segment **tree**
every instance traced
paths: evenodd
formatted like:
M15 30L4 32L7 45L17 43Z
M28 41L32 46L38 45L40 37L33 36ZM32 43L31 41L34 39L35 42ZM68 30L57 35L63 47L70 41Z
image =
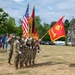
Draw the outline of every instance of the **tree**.
M45 23L44 22L43 29L44 32L43 32L43 36L44 36L43 41L49 41L50 40L50 36L49 36L49 29L50 29L50 25ZM45 34L46 34L46 35ZM45 36L44 35L45 35Z
M0 8L0 13L4 11L2 10L4 9Z
M43 36L43 32L42 29L43 31L43 26L41 24L41 20L39 16L37 16L36 15L35 20L36 29L39 35L39 39L40 38Z
M9 35L11 33L15 33L16 32L16 28L15 19L11 17L9 17L6 23L6 25Z
M22 36L23 32L22 27L22 21L23 20L19 19L19 26L16 26L16 35L21 36Z
M7 14L9 13L4 12L2 8L0 8L0 34L6 34L7 30L6 29L6 22L9 15Z
M70 23L68 19L66 19L64 23L65 31L67 35L68 32L68 28L70 24Z
M51 21L50 27L52 27L56 22L54 20L52 23Z

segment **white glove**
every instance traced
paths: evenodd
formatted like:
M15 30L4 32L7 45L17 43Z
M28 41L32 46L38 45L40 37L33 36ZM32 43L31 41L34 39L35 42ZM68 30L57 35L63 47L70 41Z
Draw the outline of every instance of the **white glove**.
M21 54L20 50L19 53L20 54Z
M22 47L22 45L19 46Z

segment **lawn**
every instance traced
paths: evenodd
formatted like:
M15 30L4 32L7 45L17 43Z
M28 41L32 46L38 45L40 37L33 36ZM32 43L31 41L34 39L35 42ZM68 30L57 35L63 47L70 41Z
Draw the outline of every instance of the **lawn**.
M26 68L15 70L14 65L14 60L13 62L14 58L14 54L12 59L11 62L13 64L9 65L7 62L7 60L8 54L6 50L4 50L0 49L0 75L75 75L75 47L73 46L74 47L70 46L62 46L48 45L41 45L40 48L41 46L41 50L39 54L38 52L35 60L35 63L37 63L33 66Z

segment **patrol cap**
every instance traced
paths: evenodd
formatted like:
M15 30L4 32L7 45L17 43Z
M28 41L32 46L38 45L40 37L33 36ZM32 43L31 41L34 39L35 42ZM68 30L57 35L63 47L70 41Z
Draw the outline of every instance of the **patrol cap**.
M18 36L16 36L16 39L20 39L20 37Z
M13 36L13 34L10 34L10 36Z

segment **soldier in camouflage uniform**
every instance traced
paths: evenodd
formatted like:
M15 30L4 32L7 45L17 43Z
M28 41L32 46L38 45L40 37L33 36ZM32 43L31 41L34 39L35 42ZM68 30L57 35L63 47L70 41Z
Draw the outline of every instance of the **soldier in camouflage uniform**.
M20 38L21 37L17 36L15 41L14 44L14 51L15 49L14 58L15 69L17 70L18 68L19 61L21 53L20 48L20 41L19 43Z
M34 66L35 63L35 59L37 51L37 47L35 38L32 38L31 44L32 48L32 52L33 50L32 55L32 62Z
M11 63L10 64L11 60L13 53L13 49L15 37L12 35L14 34L10 34L10 38L8 38L7 42L9 43L8 54L9 52L8 57L8 62L10 65Z
M28 58L28 49L26 45L27 40L25 36L22 36L21 40L20 41L20 45L23 47L20 47L22 54L20 56L20 68L24 67L24 64L26 68L28 65L27 66Z
M26 44L27 40L25 36L23 36L24 41L23 46L23 61L24 59L23 63L25 64L25 67L29 66L27 64L28 59L27 61L28 57L28 49Z
M21 38L20 41L20 49L21 53L20 58L20 68L24 67L23 66L25 56L24 47L24 38Z
M30 67L31 65L32 53L31 40L31 38L29 37L26 42L26 47L27 45L26 51L27 55L26 53L26 58L25 62L26 66L28 63Z

